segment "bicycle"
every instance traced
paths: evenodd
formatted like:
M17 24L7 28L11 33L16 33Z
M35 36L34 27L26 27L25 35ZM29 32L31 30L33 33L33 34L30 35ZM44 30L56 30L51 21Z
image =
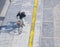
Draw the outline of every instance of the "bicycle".
M23 30L23 22L24 21L21 20L17 21L18 29L18 34L21 34Z

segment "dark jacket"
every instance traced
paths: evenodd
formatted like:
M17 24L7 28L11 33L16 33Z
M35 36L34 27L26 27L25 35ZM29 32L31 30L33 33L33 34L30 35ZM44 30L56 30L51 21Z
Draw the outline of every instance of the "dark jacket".
M18 14L15 16L17 17L21 15L19 11Z
M21 20L23 18L26 17L25 12L22 12L20 15L20 11L17 15L18 18L18 15Z

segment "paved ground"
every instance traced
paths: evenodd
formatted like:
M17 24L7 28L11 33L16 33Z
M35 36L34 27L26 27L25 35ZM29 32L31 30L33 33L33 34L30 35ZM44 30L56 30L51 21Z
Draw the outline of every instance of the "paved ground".
M28 43L30 31L31 21L32 16L33 4L34 4L32 0L29 0L29 3L28 0L23 1L21 0L16 0L12 2L9 7L6 15L2 25L2 30L1 28L0 32L2 32L0 35L1 35L0 38L1 36L0 42L1 40L0 44L0 47L28 47ZM26 24L24 28L23 29L22 33L19 35L15 35L17 34L13 32L15 31L18 31L17 27L14 26L14 25L16 22L17 21L16 16L18 12L19 11L25 11L27 16L25 19L26 20ZM10 35L9 33L10 31ZM29 8L30 8L30 9L29 10ZM13 26L13 27L12 28L12 26Z
M2 33L0 34L0 37L1 39L0 39L0 47L27 47L28 46L29 34L30 33L31 15L32 15L32 11L29 11L33 9L33 5L31 3L33 2L30 1L29 3L27 3L29 5L25 6L26 4L23 6L23 4L27 2L27 0L26 1L20 1L20 0L14 1L10 5L6 15L3 23L2 26L5 26L2 28L3 31L2 31ZM12 30L11 28L12 28L11 25L18 20L16 19L16 16L19 10L21 10L21 11L26 11L27 14L27 17L25 18L26 19L26 24L25 27L23 28L23 32L20 35L15 35L14 31L18 31L18 29L16 28ZM28 8L30 7L31 9L29 10ZM8 31L8 30L11 30L11 31ZM9 32L12 34L9 34ZM32 6L32 8L30 6ZM22 44L24 44L23 46ZM13 22L13 23L10 22ZM30 20L28 21L28 20ZM27 29L29 29L27 30ZM22 4L21 3L22 3ZM30 4L31 4L31 5ZM27 7L28 6L28 7ZM28 9L28 10L27 9ZM9 26L10 26L10 27ZM7 32L6 32L7 31Z
M60 6L59 8L60 4L59 5L60 1L58 0L57 1L55 0L52 1L52 0L51 1L47 0L39 0L38 5L37 13L36 20L35 30L34 34L35 32L34 36L33 47L60 47L59 43L60 45L60 37L59 39L60 35L59 32L60 34L59 30L60 32L59 28L60 24L59 25L60 22L57 22L57 20L60 21L58 17L59 17L60 13L58 13L60 9L59 10ZM16 22L17 21L16 17L15 17L19 10L21 11L25 11L27 16L25 19L26 21L26 25L23 29L23 32L19 35L13 35L16 33L12 32L15 31L17 31L17 28L14 28L13 30L12 29L13 28L11 28L7 26L7 29L11 29L11 30L13 31L11 31L7 32L6 31L4 28L1 30L5 30L5 31L3 31L0 35L0 47L28 47L28 43L30 31L31 21L32 15L33 5L33 3L34 5L33 0L24 0L26 1L22 0L13 0L13 1L10 5L8 10L3 24L2 23L3 26L6 25L11 25L12 27L11 23L12 25L12 22ZM11 32L11 34L8 33Z
M44 0L42 1L43 5L43 19L42 30L42 34L40 38L40 47L60 47L59 43L60 45L60 40L59 35L60 37L59 33L60 29L59 31L60 27L60 23L59 25L60 21L59 23L60 19L57 17L60 17L59 14L60 16L59 12L60 13L59 9L60 11L59 7L60 9L59 5L60 7L60 0L49 0L51 1L47 0Z

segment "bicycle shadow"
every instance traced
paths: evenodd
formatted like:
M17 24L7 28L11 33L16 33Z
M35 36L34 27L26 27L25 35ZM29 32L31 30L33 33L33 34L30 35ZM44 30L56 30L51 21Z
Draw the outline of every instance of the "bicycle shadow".
M15 31L15 29L20 27L15 23L17 22L10 22L6 25L0 26L0 30L8 33L13 32L14 29Z

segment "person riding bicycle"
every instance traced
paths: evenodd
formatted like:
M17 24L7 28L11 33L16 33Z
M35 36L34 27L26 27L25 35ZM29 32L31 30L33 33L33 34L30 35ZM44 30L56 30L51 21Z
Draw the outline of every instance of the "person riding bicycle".
M25 25L24 21L25 23L24 18L25 16L26 18L26 16L25 12L20 12L20 10L16 16L18 20L17 23L17 24L21 24L19 25L23 27L23 25Z

